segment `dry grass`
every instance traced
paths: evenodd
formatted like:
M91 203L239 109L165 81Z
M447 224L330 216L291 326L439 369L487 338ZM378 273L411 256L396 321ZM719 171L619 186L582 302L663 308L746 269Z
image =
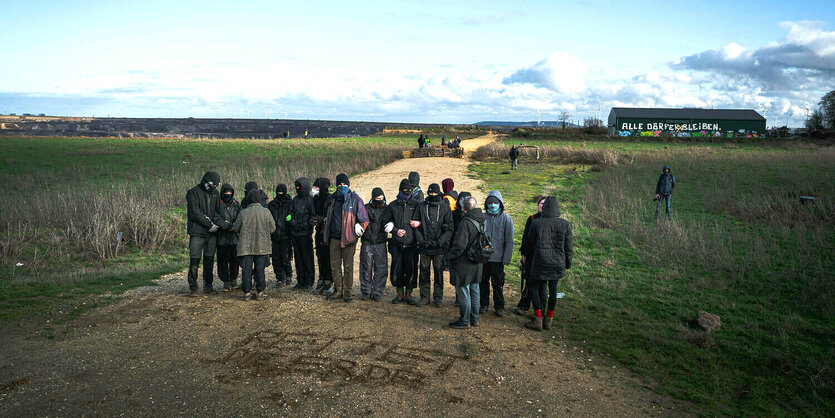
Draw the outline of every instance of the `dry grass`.
M569 147L544 145L539 147L540 161L597 165L604 166L614 166L627 163L634 158L631 154L623 154L610 149L581 149ZM509 159L510 146L499 142L495 142L479 148L470 156L475 160L482 161L493 159ZM528 163L536 162L536 150L531 148L522 148L519 155Z

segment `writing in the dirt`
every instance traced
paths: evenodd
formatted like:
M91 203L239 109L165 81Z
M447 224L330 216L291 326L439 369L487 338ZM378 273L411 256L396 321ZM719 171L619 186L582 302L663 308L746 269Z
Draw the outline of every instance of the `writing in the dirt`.
M316 376L322 379L337 379L352 382L374 382L412 386L422 385L429 376L444 376L456 361L465 357L434 350L405 347L373 341L365 338L333 337L301 333L266 331L258 331L247 337L220 360L225 363L233 363L242 368L265 377L298 374Z

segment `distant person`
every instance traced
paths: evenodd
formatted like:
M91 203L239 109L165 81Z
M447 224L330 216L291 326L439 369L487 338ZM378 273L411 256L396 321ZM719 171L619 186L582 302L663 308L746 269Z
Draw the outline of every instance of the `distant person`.
M234 188L228 184L222 184L220 195L221 201L220 208L215 215L215 224L219 226L217 242L217 263L218 275L223 284L223 292L229 292L237 287L237 280L239 272L239 265L237 259L237 246L239 237L237 231L232 231L232 228L239 214L242 209L240 204L234 197Z
M461 329L478 326L479 318L480 282L482 275L483 264L476 263L469 259L467 255L470 248L478 243L481 232L484 227L484 215L477 205L476 200L468 194L458 201L463 214L460 226L456 231L452 245L447 256L451 271L456 273L450 275L450 279L456 290L457 298L459 302L459 319L449 324L450 328Z
M423 148L426 142L424 137L421 133L418 139L418 142L419 148Z
M426 135L425 140L425 147L431 147L431 140L428 135L427 137Z
M434 183L429 186L425 201L419 204L412 219L419 221L419 227L414 229L415 237L419 253L419 275L420 297L416 305L421 306L430 303L430 287L432 283L431 276L434 272L434 288L432 292L432 304L436 307L442 307L444 282L442 260L448 249L453 232L452 214L447 203L442 199L440 186Z
M272 248L271 254L273 262L273 267L276 280L276 287L280 287L292 284L292 264L291 260L292 252L292 242L290 232L290 228L287 218L290 213L290 209L292 201L291 197L287 193L288 189L286 185L282 183L276 186L274 199L270 201L267 207L273 217L275 224L275 231L271 234Z
M241 208L244 209L251 203L249 196L249 191L253 190L257 190L259 194L259 201L263 207L267 207L268 198L267 194L263 190L258 187L257 182L253 181L250 181L245 184L244 197L241 202Z
M513 144L510 150L509 155L511 163L511 168L512 170L516 170L518 161L519 152L518 148L514 145Z
M345 302L351 302L352 298L351 294L354 276L354 259L357 242L364 232L369 222L364 202L358 194L350 190L350 180L346 174L340 173L336 178L337 191L328 198L324 229L324 236L328 241L331 269L331 274L334 284L334 290L328 295L328 299L341 299Z
M266 287L265 276L265 270L272 247L271 235L275 229L275 222L269 210L261 205L259 192L253 189L249 191L250 204L247 208L242 210L232 229L239 232L238 258L242 268L242 281L241 285L244 301L249 300L252 287L252 277L255 276L255 292L250 297L255 300L265 297L263 293Z
M297 279L297 283L294 289L308 291L312 289L314 280L313 225L311 219L315 213L313 199L310 195L310 181L304 177L300 177L295 182L296 195L292 200L290 210L290 234L292 239Z
M315 251L318 269L319 278L313 293L318 294L325 294L331 291L332 283L329 248L323 235L324 221L326 214L326 205L330 192L330 179L325 177L321 177L314 180L312 191L315 213L312 218L315 228Z
M655 192L655 198L658 202L656 208L655 215L656 219L658 218L660 209L662 205L662 202L666 201L666 213L667 219L671 219L671 194L673 193L675 186L675 178L671 173L671 169L669 165L665 165L662 169L662 173L658 179Z
M571 225L564 219L560 218L560 208L559 203L555 197L549 196L544 201L540 218L532 220L529 232L523 245L532 249L530 277L530 292L534 310L534 317L524 326L537 331L550 329L553 317L556 300L556 287L558 282L564 275L565 271L571 267L573 255L573 239ZM546 308L546 316L543 320L542 309Z
M510 263L512 254L514 229L513 222L510 216L504 212L504 205L500 191L493 190L488 196L485 202L485 223L487 232L491 238L494 249L494 253L484 266L480 290L481 304L481 313L486 313L489 306L491 285L492 289L494 311L497 316L504 316L505 301L503 291L505 280L504 267Z
M412 220L419 202L412 196L413 184L409 179L402 179L399 186L399 192L396 199L387 206L389 210L389 221L385 227L385 231L393 235L389 242L388 249L391 256L390 279L397 292L396 297L391 301L395 304L405 302L411 305L416 304L411 294L417 286L417 277L416 270L418 259L418 253L413 228L416 222Z
M361 239L362 243L360 251L360 284L362 300L380 301L385 288L388 275L388 258L386 246L387 236L385 225L389 223L390 214L387 208L384 192L381 188L375 187L372 191L372 198L365 206L369 223Z
M530 268L533 252L533 248L528 245L527 237L530 232L530 226L533 220L541 217L542 208L546 197L540 197L537 207L537 212L531 215L527 218L523 232L522 241L520 248L521 260L521 281L522 287L520 300L514 309L514 313L521 315L525 315L530 308L531 301L530 290L531 286L530 279Z
M445 138L445 136L442 136L441 144L439 145L443 146L441 147L446 146L447 142Z
M218 226L213 221L220 210L220 198L217 188L220 182L220 174L213 172L206 172L202 178L200 183L187 191L186 197L187 207L187 233L189 237L189 260L188 280L190 296L197 296L197 278L201 257L203 262L203 294L214 294L218 292L212 288L214 256L216 251Z

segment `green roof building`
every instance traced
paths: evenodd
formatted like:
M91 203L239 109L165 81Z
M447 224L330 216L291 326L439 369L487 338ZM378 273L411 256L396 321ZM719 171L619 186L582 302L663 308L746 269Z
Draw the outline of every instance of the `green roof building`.
M623 136L654 136L669 135L681 137L762 137L766 131L766 119L756 111L748 109L711 109L689 108L676 109L668 108L635 108L613 107L608 118L608 125L611 134Z

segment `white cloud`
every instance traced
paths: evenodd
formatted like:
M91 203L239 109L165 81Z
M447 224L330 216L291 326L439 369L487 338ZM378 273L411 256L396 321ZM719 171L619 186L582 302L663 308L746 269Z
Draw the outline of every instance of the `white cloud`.
M530 67L520 69L504 80L505 84L522 83L527 83L543 87L561 93L570 94L582 92L586 87L584 78L587 72L587 66L572 55L564 52L557 51Z

